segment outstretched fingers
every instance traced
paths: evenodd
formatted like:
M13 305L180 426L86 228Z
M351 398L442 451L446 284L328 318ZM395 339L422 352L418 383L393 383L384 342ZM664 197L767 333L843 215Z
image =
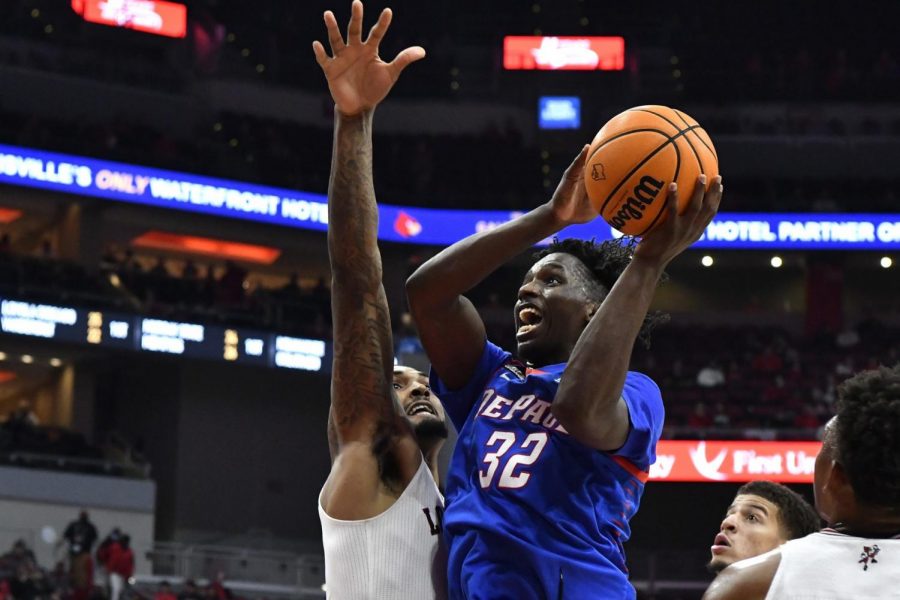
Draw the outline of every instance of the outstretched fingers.
M322 44L318 41L314 41L312 45L316 60L319 65L324 68L326 63L330 59Z
M343 49L346 45L340 32L334 13L330 11L326 11L324 14L324 20L327 31L332 54L334 55Z
M361 39L363 15L363 6L361 0L354 0L351 9L351 18L349 22L347 33L347 44L357 44L361 43Z
M365 43L368 45L373 45L377 48L389 27L392 20L392 12L390 8L385 8L381 13L378 20L370 31Z
M396 80L400 74L408 65L425 57L426 53L423 47L417 46L413 46L400 52L394 60L389 65L393 79Z

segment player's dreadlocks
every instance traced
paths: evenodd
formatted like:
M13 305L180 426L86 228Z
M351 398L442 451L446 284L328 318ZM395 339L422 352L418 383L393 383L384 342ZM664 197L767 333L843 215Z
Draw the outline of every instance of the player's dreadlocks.
M616 240L610 240L598 243L594 240L565 239L560 241L556 237L548 247L536 253L535 258L538 260L552 253L566 253L578 258L592 273L599 283L603 294L598 300L602 301L611 289L631 260L635 243L632 238L623 237ZM645 347L649 348L651 331L657 326L668 321L670 315L660 312L650 312L644 318L638 337ZM660 281L666 280L664 274Z
M837 457L846 470L853 489L858 498L872 505L900 509L900 364L892 368L882 367L875 370L862 372L845 381L839 388L837 417L835 423Z

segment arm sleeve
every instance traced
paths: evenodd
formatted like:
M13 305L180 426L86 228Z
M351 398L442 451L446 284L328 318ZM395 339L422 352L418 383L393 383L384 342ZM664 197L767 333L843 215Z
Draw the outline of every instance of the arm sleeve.
M511 354L487 340L482 355L470 379L462 388L455 390L448 389L441 379L438 373L432 368L430 374L430 385L435 394L439 397L446 412L459 432L461 430L473 406L480 397L491 375L510 358Z
M647 471L656 459L656 445L661 435L665 415L660 390L654 381L645 375L635 372L628 372L622 394L629 412L630 428L625 444L613 454L627 459L642 470Z

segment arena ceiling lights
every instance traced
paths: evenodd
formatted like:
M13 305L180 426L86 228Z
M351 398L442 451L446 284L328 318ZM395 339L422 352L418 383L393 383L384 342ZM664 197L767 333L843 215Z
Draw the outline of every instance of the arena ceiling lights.
M131 244L137 247L181 253L188 253L219 258L269 265L275 262L281 254L280 249L265 246L190 235L184 235L161 231L149 231L132 240Z

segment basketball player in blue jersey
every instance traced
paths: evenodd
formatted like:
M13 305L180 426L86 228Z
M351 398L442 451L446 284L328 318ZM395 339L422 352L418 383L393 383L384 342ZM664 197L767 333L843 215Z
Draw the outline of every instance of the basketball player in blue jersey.
M448 433L442 408L429 389L423 373L404 367L394 367L390 316L382 282L382 262L377 244L378 216L372 176L372 126L374 109L387 95L405 66L425 56L422 47L407 48L388 64L379 58L378 46L391 21L391 10L385 9L364 42L362 38L363 5L355 1L345 41L331 12L326 12L324 18L333 56L329 56L320 42L312 44L317 60L324 72L335 106L335 134L328 202L329 217L328 246L331 269L334 352L328 432L333 467L319 497L319 514L322 526L328 596L334 600L438 600L446 598L446 553L440 536L443 500L437 485L437 454Z
M449 597L474 600L585 599L635 598L635 591L628 581L623 545L630 535L629 520L636 512L663 424L663 407L658 387L645 375L627 371L633 345L654 324L648 308L667 263L696 241L717 212L723 189L720 177L708 185L702 175L683 214L677 214L678 189L671 185L665 200L668 213L665 223L643 238L632 254L624 244L565 241L546 249L524 277L514 311L517 333L516 358L487 340L482 319L464 294L510 259L571 224L588 222L598 216L587 196L582 175L587 146L569 167L550 202L496 229L471 236L451 246L420 267L406 283L411 310L432 365L431 382L460 434L446 482L445 535L449 545Z

